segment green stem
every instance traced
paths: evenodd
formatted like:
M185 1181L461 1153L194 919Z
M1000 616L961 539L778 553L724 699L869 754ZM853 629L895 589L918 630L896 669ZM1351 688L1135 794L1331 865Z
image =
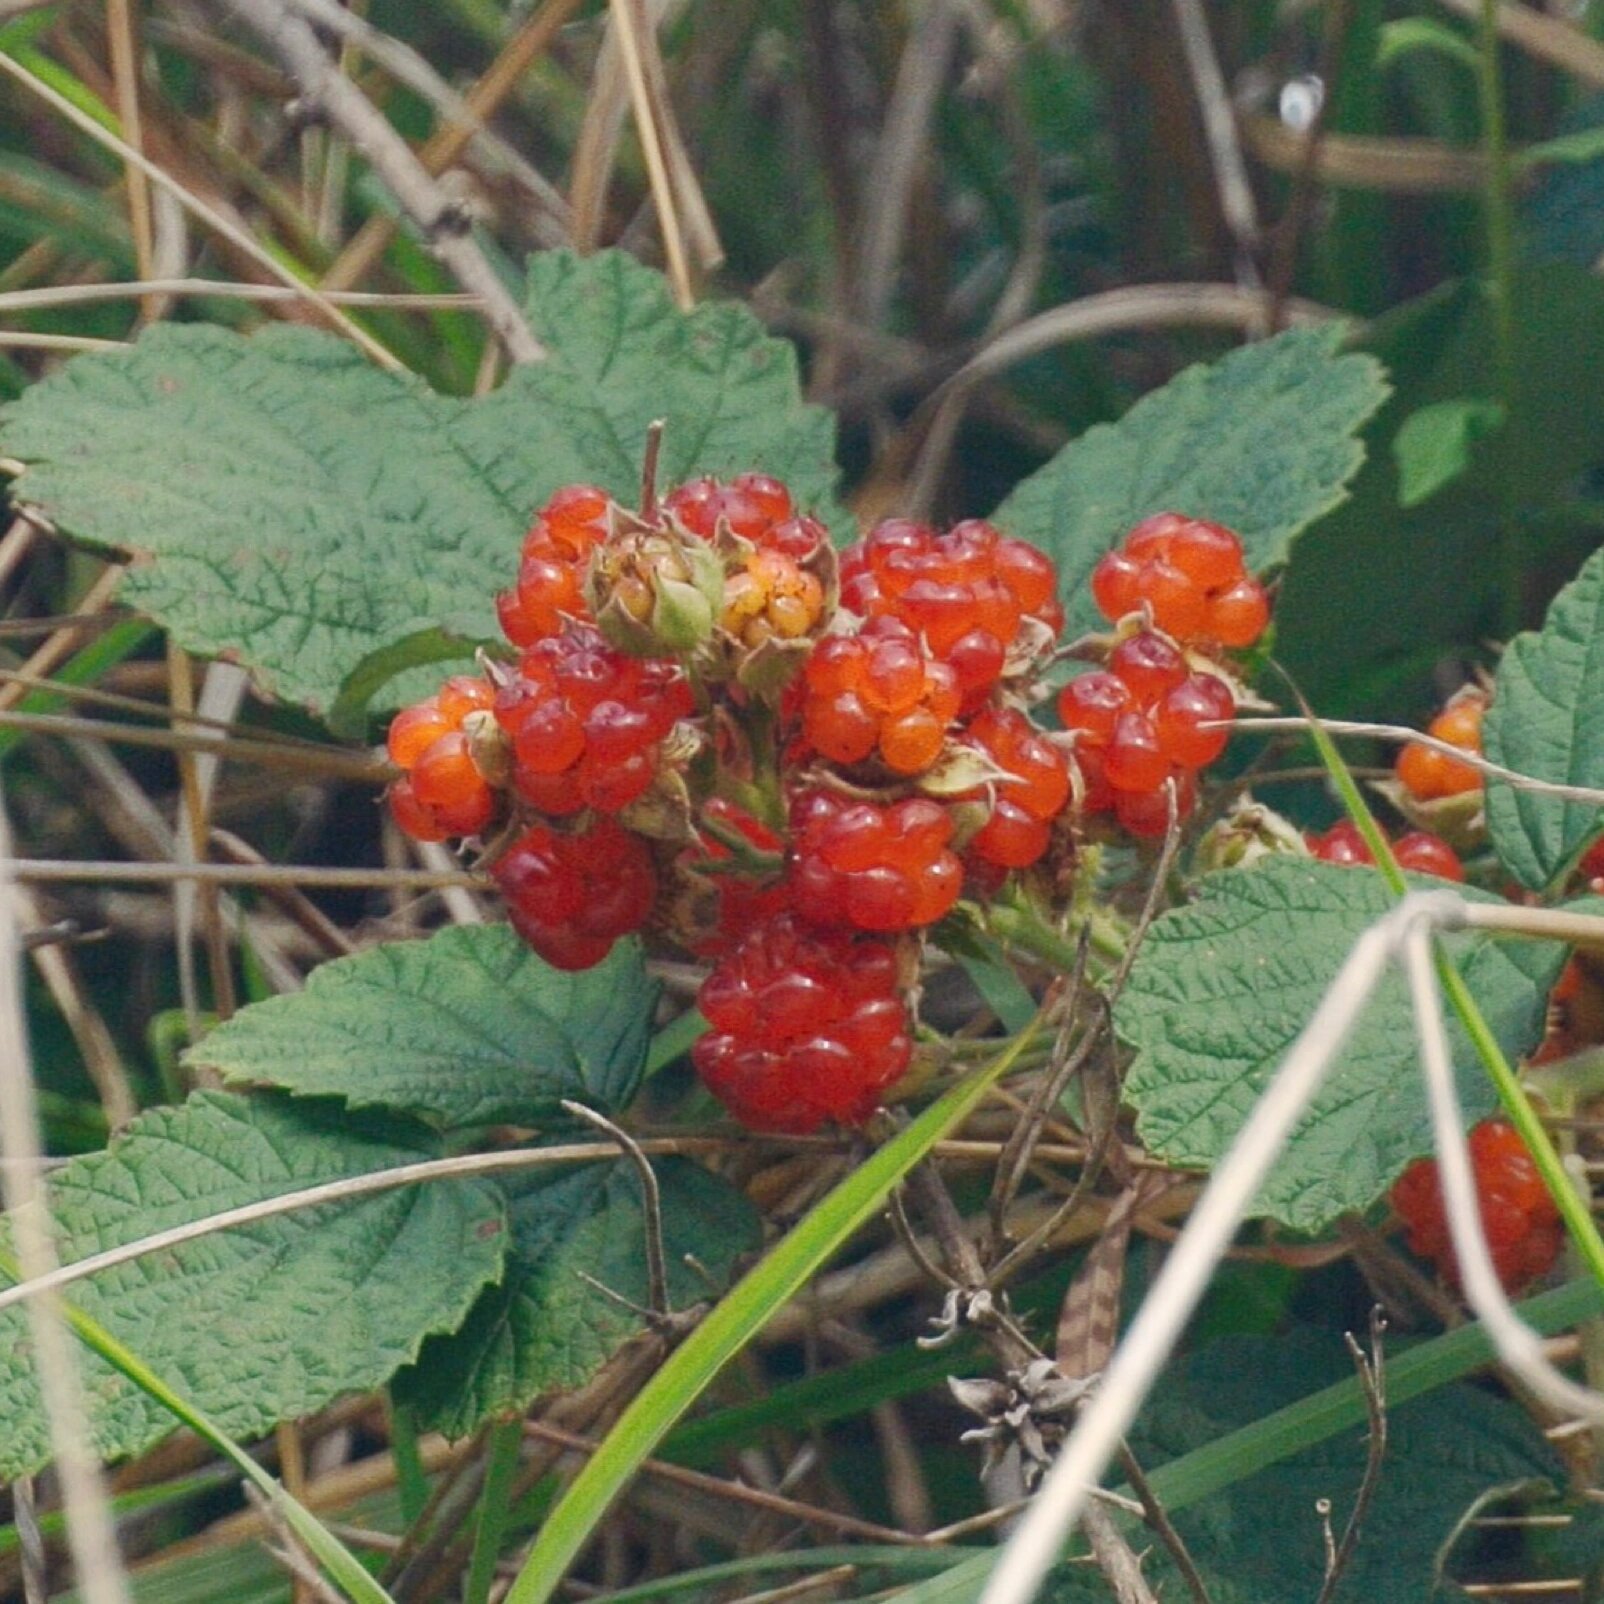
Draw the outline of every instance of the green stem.
M522 1440L522 1420L515 1418L499 1422L492 1428L488 1444L485 1477L479 1501L479 1510L468 1573L463 1592L463 1604L487 1604L495 1577L496 1563L506 1528L510 1497L517 1470Z
M1511 166L1505 115L1498 28L1499 0L1481 0L1478 19L1477 79L1486 170L1484 202L1487 249L1488 288L1493 310L1496 395L1504 407L1506 420L1512 415L1516 366L1514 304L1515 228L1511 184ZM1513 634L1521 625L1521 558L1508 475L1500 475L1499 546L1504 633Z
M397 1484L403 1528L409 1528L418 1520L428 1500L429 1487L420 1452L415 1420L409 1410L398 1402L392 1390L388 1395L388 1410L392 1459L396 1468Z
M998 902L989 909L985 919L989 932L998 939L1066 972L1073 971L1078 959L1078 939L1059 930L1050 924L1023 898L1010 902ZM1125 954L1125 939L1111 918L1101 910L1093 909L1087 924L1092 952L1112 962L1118 962Z
M1436 959L1440 983L1493 1082L1507 1116L1522 1137L1566 1225L1576 1249L1600 1287L1604 1289L1604 1243L1590 1209L1573 1184L1547 1132L1454 964L1439 950Z

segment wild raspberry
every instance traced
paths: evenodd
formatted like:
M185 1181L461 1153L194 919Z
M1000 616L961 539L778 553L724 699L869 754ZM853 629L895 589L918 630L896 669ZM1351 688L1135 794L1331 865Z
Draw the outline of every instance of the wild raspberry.
M956 900L963 880L959 860L950 849L952 822L946 810L929 799L914 798L887 805L854 801L817 789L798 796L791 809L792 854L788 882L795 910L814 924L883 932L923 927L945 916Z
M947 664L931 659L912 630L893 617L872 618L854 635L828 635L814 646L803 669L800 694L801 731L807 745L835 763L854 764L875 755L896 774L911 775L928 768L942 752L948 726L958 713L960 698L956 675Z
M1063 687L1057 702L1061 724L1075 736L1075 757L1083 782L1082 806L1086 812L1113 812L1126 830L1141 837L1163 835L1169 818L1166 783L1176 785L1178 818L1187 817L1196 801L1195 773L1218 758L1227 743L1236 701L1228 684L1216 674L1193 671L1179 647L1167 635L1143 630L1126 637L1111 652L1107 669L1080 676Z
M1582 855L1578 863L1578 871L1587 883L1590 890L1596 894L1604 891L1604 837L1599 837Z
M1092 571L1091 590L1100 611L1113 623L1147 606L1155 626L1184 643L1241 649L1254 645L1268 623L1269 607L1263 587L1247 572L1239 537L1221 525L1167 511L1144 520L1129 532L1121 547L1107 554Z
M521 937L548 963L565 970L587 969L603 960L617 938L640 929L651 913L657 888L652 860L642 840L608 818L600 818L587 830L566 834L540 823L518 838L495 863L490 872L506 898L510 922Z
M1483 777L1476 768L1418 743L1410 743L1400 753L1394 769L1398 780L1416 801L1428 801L1481 790ZM1468 688L1454 697L1427 727L1427 733L1455 747L1481 755L1481 727L1489 699L1479 688Z
M1052 821L1062 812L1070 796L1069 759L1018 710L985 708L964 731L964 739L987 753L995 766L1011 776L971 794L975 797L991 796L990 815L966 848L971 858L1005 869L1025 868L1040 859L1050 843Z
M711 1028L692 1048L692 1060L706 1086L743 1125L759 1130L806 1134L827 1120L855 1126L870 1117L885 1090L905 1073L911 1056L910 1023L897 987L897 965L890 947L879 941L812 929L792 915L784 914L751 930L704 982L697 1001Z
M430 841L476 834L487 826L497 811L494 723L489 713L495 694L488 681L467 676L453 676L436 695L403 710L391 723L386 746L392 762L407 772L389 788L391 811L402 831L416 839Z
M524 541L518 578L513 588L498 595L496 605L503 631L515 646L526 647L561 630L564 618L585 619L590 616L582 591L589 555L609 532L614 507L610 497L594 486L576 485L559 490L538 513Z
M658 766L660 745L678 720L693 712L693 697L681 670L672 662L628 657L609 645L593 625L568 622L561 633L541 640L522 655L515 675L497 693L494 714L512 742L512 780L519 794L541 812L560 817L588 807L614 814L640 796L651 783Z
M927 525L892 518L877 525L864 540L848 548L841 557L842 606L864 617L893 616L923 636L934 655L954 669L967 710L976 707L1003 673L1008 655L1028 619L1054 637L1062 626L1063 612L1056 598L1056 573L1048 557L1027 542L1007 537L983 520L967 520L941 535Z
M1464 866L1452 846L1431 832L1416 830L1405 834L1392 844L1393 855L1401 868L1461 883L1465 880ZM1375 860L1368 844L1355 824L1345 819L1335 824L1322 835L1309 835L1307 844L1317 860L1343 865L1373 865Z
M1520 1135L1504 1120L1487 1120L1474 1127L1468 1140L1482 1226L1495 1268L1506 1290L1513 1291L1546 1272L1556 1260L1563 1236L1558 1212ZM1448 1280L1458 1285L1459 1273L1444 1210L1436 1159L1426 1157L1408 1166L1391 1191L1391 1204L1408 1229L1408 1244L1412 1252L1434 1261Z

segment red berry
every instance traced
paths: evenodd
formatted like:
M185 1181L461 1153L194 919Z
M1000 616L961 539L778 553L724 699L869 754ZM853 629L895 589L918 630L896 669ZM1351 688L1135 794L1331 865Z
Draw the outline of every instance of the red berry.
M569 622L560 633L539 641L521 656L517 672L497 693L494 715L513 743L513 787L539 811L562 817L588 807L616 813L648 789L659 765L659 748L677 721L695 711L690 689L677 664L627 656L611 647L592 625Z
M1169 804L1163 780L1158 787L1148 791L1113 791L1112 809L1120 826L1130 834L1140 838L1157 838L1166 834L1169 826ZM1188 817L1196 805L1197 795L1195 778L1190 770L1177 767L1170 770L1165 779L1173 781L1176 789L1176 817L1178 821Z
M1170 761L1193 770L1212 764L1224 751L1231 732L1226 724L1235 714L1235 701L1229 686L1215 674L1193 673L1166 693L1152 709L1151 717L1161 747ZM1222 723L1216 730L1202 727L1208 723Z
M561 969L584 969L603 960L616 938L640 929L651 913L657 886L650 854L642 840L626 831L612 819L601 818L588 829L568 835L538 824L520 836L492 866L491 873L507 900L509 918L516 932L546 961Z
M1399 781L1416 800L1425 801L1477 791L1483 786L1479 770L1422 744L1409 744L1400 753L1394 768ZM1449 744L1481 755L1481 727L1488 701L1486 694L1474 687L1458 694L1429 724L1426 732Z
M505 634L514 645L526 647L561 630L565 618L583 619L589 616L583 596L584 573L592 551L606 536L611 525L613 505L607 494L594 486L574 485L557 491L537 515L523 543L522 559L515 586L496 597L498 616Z
M910 929L934 923L951 909L961 887L961 866L949 847L953 826L945 809L929 799L913 798L889 805L851 801L818 789L800 794L791 809L792 844L789 881L793 904L799 913L816 924L879 931Z
M1373 853L1356 825L1350 820L1344 819L1335 824L1324 834L1309 837L1308 841L1312 854L1317 860L1344 866L1373 865L1375 861Z
M1246 571L1240 541L1234 533L1220 525L1170 512L1147 518L1130 530L1121 548L1104 556L1092 575L1092 594L1104 616L1114 622L1146 607L1155 625L1184 644L1242 649L1255 643L1268 623L1268 601L1262 586Z
M1147 710L1162 696L1185 682L1189 673L1185 657L1173 643L1162 635L1148 631L1141 631L1126 638L1113 649L1108 661L1108 670L1128 686L1138 707Z
M1128 685L1114 674L1102 671L1095 671L1080 676L1066 684L1060 693L1057 704L1060 720L1065 729L1077 735L1077 756L1085 746L1104 748L1112 741L1115 724L1121 714L1136 707L1136 701Z
M715 956L744 937L749 929L778 915L789 907L789 890L777 871L773 877L761 879L727 871L710 876L716 891L716 909L710 930L691 943L700 956ZM724 798L714 797L702 806L704 826L718 825L726 834L737 834L756 850L780 858L785 844L778 835L749 813ZM700 860L717 864L728 863L732 851L706 827L698 839ZM694 871L699 854L696 848L683 855L681 862Z
M1557 1210L1520 1135L1505 1120L1487 1120L1474 1127L1468 1140L1481 1220L1495 1269L1506 1290L1513 1291L1551 1268L1563 1240ZM1445 1216L1436 1159L1427 1157L1411 1164L1393 1186L1389 1200L1407 1228L1410 1250L1433 1261L1450 1282L1458 1284L1458 1269Z
M705 980L697 1001L712 1028L692 1048L692 1059L705 1084L742 1124L754 1129L806 1134L826 1121L861 1125L879 1104L882 1094L905 1073L912 1052L908 1012L897 990L897 966L891 949L880 941L811 929L792 915L783 914L752 929Z
M436 695L403 710L392 721L386 742L390 759L408 773L391 787L389 797L393 816L402 830L416 839L432 841L480 833L493 819L499 806L497 788L481 766L473 728L476 714L481 720L496 694L488 681L470 676L452 676Z
M986 709L976 716L965 732L965 739L985 751L996 766L1012 777L970 793L970 798L991 798L990 816L968 844L970 857L1009 869L1024 868L1037 861L1049 846L1052 822L1068 803L1071 788L1068 761L1062 750L1044 737L1023 713L1013 709Z
M959 710L960 697L955 672L947 664L931 659L912 630L893 617L871 618L855 635L828 635L815 645L804 668L799 695L803 738L809 746L834 762L851 765L875 755L895 774L918 774L935 762L944 747L947 728Z
M1412 831L1399 838L1393 847L1394 855L1401 868L1462 883L1465 878L1464 866L1452 847L1438 836L1426 831Z
M966 711L977 707L1003 672L1008 652L1018 638L1026 619L1034 619L1055 635L1062 624L1062 610L1056 599L1054 570L1049 558L1027 543L1006 537L983 520L967 520L940 534L928 526L900 519L883 520L860 542L841 553L842 607L865 617L892 616L922 636L933 655L954 669Z
M1169 775L1171 764L1160 744L1152 722L1144 713L1129 711L1118 715L1105 755L1105 773L1109 783L1117 791L1149 793L1157 790Z

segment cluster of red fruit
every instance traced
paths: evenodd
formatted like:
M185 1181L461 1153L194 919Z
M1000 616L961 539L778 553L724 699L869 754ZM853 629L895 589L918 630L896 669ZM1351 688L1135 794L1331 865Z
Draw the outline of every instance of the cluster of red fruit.
M1470 1133L1469 1146L1482 1226L1496 1270L1505 1289L1513 1291L1548 1271L1557 1258L1563 1235L1558 1211L1520 1135L1509 1123L1495 1119L1480 1122ZM1448 1281L1457 1286L1460 1278L1444 1206L1436 1159L1419 1159L1408 1167L1391 1189L1391 1204L1407 1228L1407 1242L1412 1252L1434 1262Z
M1398 780L1416 802L1429 802L1479 791L1484 781L1477 768L1421 743L1410 743L1401 750L1394 769ZM1490 698L1479 686L1467 686L1457 692L1427 726L1427 734L1451 746L1481 756L1481 727Z
M698 1001L712 1028L693 1049L704 1082L747 1125L803 1132L826 1120L861 1123L911 1064L913 1027L906 997L918 975L914 934L945 918L964 889L984 900L1018 872L1062 872L1086 817L1105 812L1136 835L1163 833L1171 808L1190 810L1197 771L1222 752L1236 700L1220 656L1258 638L1268 607L1229 530L1170 514L1145 521L1104 565L1124 565L1119 587L1097 581L1098 598L1116 625L1103 667L1070 683L1060 700L1064 731L1039 728L1030 714L1063 622L1054 567L1039 550L975 519L945 530L891 518L839 555L776 479L747 473L728 482L696 479L634 513L588 485L558 491L533 519L514 584L498 598L499 620L518 657L457 678L392 723L389 756L403 772L389 793L397 823L422 840L477 834L518 933L553 965L579 969L599 962L619 936L645 927L715 963Z
M1058 710L1063 727L1076 735L1075 757L1084 787L1082 805L1087 813L1112 813L1123 829L1136 836L1163 836L1172 812L1184 819L1196 803L1196 774L1220 757L1237 703L1232 685L1220 672L1219 652L1253 646L1266 626L1270 610L1264 588L1245 570L1240 540L1220 525L1165 512L1143 521L1093 569L1092 597L1120 635L1103 668L1073 680L1059 693Z

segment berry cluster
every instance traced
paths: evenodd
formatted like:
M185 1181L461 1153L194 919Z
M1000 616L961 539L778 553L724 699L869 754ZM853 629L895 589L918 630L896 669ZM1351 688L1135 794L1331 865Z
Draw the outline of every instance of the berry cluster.
M1390 845L1400 868L1461 883L1466 879L1464 866L1452 847L1438 836L1421 829L1404 834ZM1375 857L1354 822L1344 819L1322 834L1310 834L1305 838L1311 853L1317 860L1340 865L1375 865Z
M1177 816L1186 817L1196 801L1196 773L1219 757L1228 739L1227 723L1235 713L1235 697L1228 683L1214 671L1193 669L1181 648L1166 635L1142 628L1113 647L1106 668L1072 679L1058 695L1060 723L1075 736L1074 757L1084 785L1083 807L1090 813L1110 812L1129 833L1141 837L1164 835L1169 821L1168 787L1173 784Z
M1416 802L1428 802L1482 790L1482 774L1474 767L1420 743L1410 743L1401 750L1395 765L1396 778ZM1481 726L1490 698L1483 689L1469 685L1456 694L1427 727L1428 734L1452 746L1481 756Z
M889 944L836 930L817 930L796 915L785 913L753 927L701 986L698 1003L712 1028L693 1046L693 1060L705 1084L743 1124L755 1129L807 1133L827 1119L846 1124L861 1124L879 1103L882 1093L906 1072L911 1056L910 1023L900 989L896 956Z
M1113 623L1133 614L1145 614L1153 625L1184 644L1211 645L1242 650L1256 643L1269 622L1269 603L1263 587L1246 569L1239 537L1221 525L1167 511L1145 519L1130 531L1121 547L1102 558L1091 575L1092 595L1104 617Z
M1482 1225L1496 1270L1505 1288L1511 1292L1548 1271L1556 1260L1563 1236L1557 1209L1518 1132L1503 1120L1487 1120L1474 1127L1468 1139ZM1415 1160L1394 1185L1390 1194L1392 1206L1407 1227L1410 1251L1434 1262L1450 1283L1459 1284L1458 1269L1445 1213L1436 1159Z
M841 604L862 618L892 617L920 636L935 659L951 667L967 712L976 709L1003 675L1016 642L1055 638L1063 624L1063 612L1056 595L1057 576L1047 556L1024 541L1007 537L983 520L968 520L941 534L922 523L896 518L884 520L842 555Z
M1264 624L1264 598L1229 531L1170 515L1141 525L1125 546L1141 592L1110 645L1106 667L1072 682L1060 700L1064 732L1043 729L1031 717L1063 618L1052 564L1039 550L975 519L945 530L891 518L838 556L781 482L757 473L686 482L633 512L591 485L559 490L532 520L513 585L496 599L512 652L396 717L391 729L392 809L403 830L428 840L477 835L517 932L553 965L574 970L599 963L619 937L643 929L714 963L699 1000L713 1028L692 1050L703 1080L745 1124L805 1132L824 1120L861 1123L910 1064L918 934L947 917L965 888L980 902L999 894L1012 874L1061 885L1086 817L1107 812L1136 835L1163 832L1172 780L1182 814L1192 807L1197 772L1221 754L1236 699L1218 652L1252 642ZM1195 591L1193 617L1160 584L1173 570Z

